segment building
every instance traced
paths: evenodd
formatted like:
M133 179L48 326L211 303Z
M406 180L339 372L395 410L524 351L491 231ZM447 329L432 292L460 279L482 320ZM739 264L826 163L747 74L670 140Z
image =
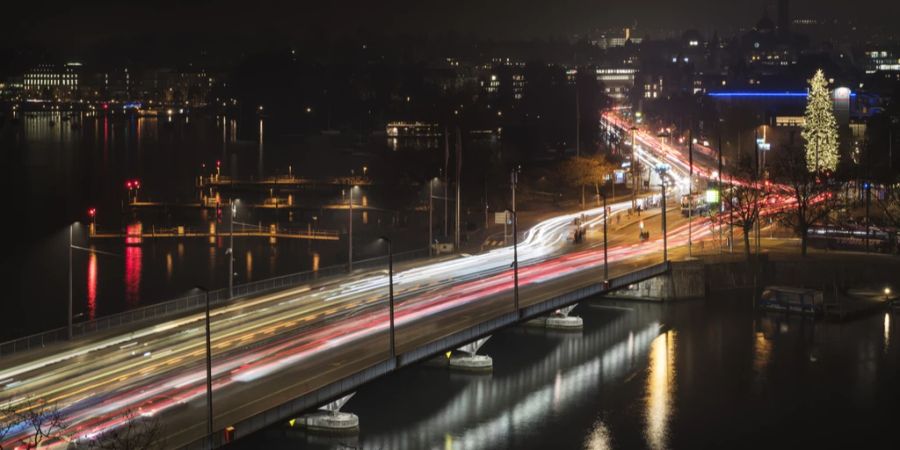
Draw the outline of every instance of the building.
M603 83L606 95L615 100L621 101L627 99L634 86L637 69L630 67L604 67L595 69L596 79Z
M41 64L28 71L23 76L22 87L26 96L33 99L60 101L72 101L78 98L79 94L82 64L78 62L70 62L62 65L48 64Z
M634 44L640 44L643 39L634 35L634 29L626 27L627 28L612 30L604 30L593 33L590 39L591 44L603 49L622 47L629 43Z
M871 50L865 52L864 66L866 74L872 74L881 73L887 78L891 78L896 77L900 80L900 52L896 52L892 50L881 49Z

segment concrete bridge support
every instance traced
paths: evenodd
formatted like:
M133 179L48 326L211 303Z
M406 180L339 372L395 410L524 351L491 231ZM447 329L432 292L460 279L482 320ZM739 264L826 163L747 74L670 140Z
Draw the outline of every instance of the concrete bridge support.
M526 326L540 327L554 330L575 331L581 331L583 328L583 321L581 317L569 315L578 304L573 304L554 311L547 316L543 317L539 317L526 322Z
M449 361L449 368L453 370L472 372L488 372L492 371L492 357L485 355L478 355L477 352L491 336L486 336L463 346L456 350L462 354L451 354Z
M614 293L611 297L636 299L654 301L670 301L705 297L707 283L704 262L697 260L692 261L672 262L668 272L652 278L633 284Z
M319 408L319 411L302 416L299 421L309 432L322 434L337 435L355 434L359 432L359 419L356 414L339 411L355 394L355 391L327 404Z

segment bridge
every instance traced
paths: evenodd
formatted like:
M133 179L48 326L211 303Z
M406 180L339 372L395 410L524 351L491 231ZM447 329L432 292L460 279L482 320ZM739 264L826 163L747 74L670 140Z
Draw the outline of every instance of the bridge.
M333 356L318 363L318 367L336 368L329 377L316 376L315 369L298 367L288 370L294 374L284 376L278 385L267 384L272 392L256 392L252 399L248 397L237 403L235 409L216 418L227 423L237 439L273 424L278 423L354 391L363 384L401 368L457 348L464 344L493 333L500 329L581 301L588 298L610 292L644 280L668 274L671 268L670 263L661 263L631 271L624 269L607 283L598 279L602 271L574 276L560 281L549 288L537 287L523 290L520 309L512 308L512 299L507 295L499 295L472 309L464 308L439 319L432 319L397 329L397 354L391 358L386 336L373 336L370 343L361 342L357 344L371 349L377 356L363 357L362 352L350 351L342 357L339 351ZM191 448L203 448L206 442L203 437L186 445ZM245 402L258 405L256 413L251 413ZM224 435L220 433L216 437L218 445Z
M237 438L334 399L375 378L488 335L499 329L560 309L584 299L655 278L676 276L674 265L662 259L663 238L640 243L620 242L609 248L571 246L565 242L574 219L583 217L582 226L593 227L603 222L605 208L596 208L546 219L527 232L518 246L518 284L512 275L513 248L506 247L480 254L409 265L394 276L395 328L389 322L388 276L383 269L362 271L340 276L274 280L252 292L236 286L233 296L213 292L212 337L213 442L224 445L227 436ZM75 342L49 342L30 337L0 346L0 395L14 407L32 409L45 405L57 405L68 426L46 442L48 447L63 447L84 441L122 424L127 411L160 418L170 447L202 448L207 445L206 418L205 315L198 311L204 296L194 295L173 312L165 305L130 316L130 321L107 320L104 327L82 327ZM687 223L669 228L668 243L674 247L685 243L689 230ZM693 238L710 237L711 230L696 220ZM609 205L612 215L629 209L629 201ZM0 444L14 443L14 435ZM648 218L648 226L659 227Z
M215 445L225 444L226 428L235 439L334 399L379 376L455 348L499 329L595 296L671 272L671 263L660 263L656 253L611 264L609 281L603 279L602 254L595 249L534 262L520 269L520 308L514 308L511 271L507 268L488 276L461 280L452 291L419 286L411 291L400 290L397 309L396 352L391 356L385 292L363 301L363 305L324 302L312 295L312 301L301 302L298 296L325 289L348 277L332 277L237 300L215 309L212 323ZM77 441L120 419L121 407L135 404L142 414L158 416L165 426L169 447L203 448L207 445L205 427L202 314L194 313L84 333L78 341L4 355L0 362L7 396L32 392L58 400L76 425L64 439ZM369 271L351 278L366 280L373 276ZM463 257L446 261L453 264L473 258Z

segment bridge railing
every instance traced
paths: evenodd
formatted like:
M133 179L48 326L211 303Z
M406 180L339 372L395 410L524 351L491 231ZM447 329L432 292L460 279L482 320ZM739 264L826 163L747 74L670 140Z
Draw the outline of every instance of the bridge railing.
M141 322L155 320L205 309L206 293L198 292L171 300L73 324L72 334L74 338L120 326ZM316 270L306 271L233 286L233 293L230 297L228 287L209 291L210 307L217 307L248 296L289 288L323 278L347 274L347 265L336 265ZM52 343L66 341L68 333L66 326L0 343L0 358L16 353L45 347ZM382 266L387 267L387 256L354 261L354 269L372 269ZM394 261L399 262L429 257L427 248L394 254Z

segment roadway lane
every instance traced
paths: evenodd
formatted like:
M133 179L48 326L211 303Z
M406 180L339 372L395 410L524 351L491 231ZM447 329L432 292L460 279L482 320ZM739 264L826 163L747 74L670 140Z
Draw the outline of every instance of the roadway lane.
M374 365L387 357L385 296L388 276L378 271L352 277L337 279L252 298L215 310L213 323L215 426L217 430L259 411L314 390L335 379ZM50 444L63 447L68 440L90 437L121 424L124 411L130 410L160 418L172 445L184 444L203 435L205 382L202 314L196 314L88 343L84 347L51 354L36 353L31 361L0 366L1 394L12 406L22 409L42 403L58 406L69 427ZM401 351L436 339L511 310L511 249L507 247L468 257L439 262L396 273L398 344ZM522 304L527 305L597 281L602 265L602 250L580 248L574 253L567 241L576 213L544 220L526 233L519 249ZM635 246L626 237L610 251L611 275L660 261L660 238ZM684 226L673 230L672 247L685 239ZM601 220L601 207L583 212L589 221ZM628 201L610 205L615 214L629 208ZM648 164L657 158L648 151L646 157ZM647 228L655 226L653 219L647 219ZM24 430L14 428L12 437Z

